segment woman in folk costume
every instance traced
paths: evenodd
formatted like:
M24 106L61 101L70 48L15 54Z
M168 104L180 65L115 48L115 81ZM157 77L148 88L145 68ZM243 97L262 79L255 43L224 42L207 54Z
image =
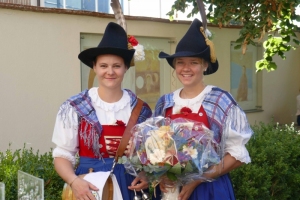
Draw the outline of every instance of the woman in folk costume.
M235 199L233 188L228 173L232 170L242 165L251 161L249 154L245 146L253 133L249 125L245 114L231 95L227 92L217 87L210 85L206 85L203 80L203 76L215 73L218 68L218 62L215 56L212 42L207 37L203 28L202 22L195 18L187 32L177 45L175 54L169 55L160 51L159 58L166 58L168 63L175 71L178 79L183 85L183 87L171 93L163 95L158 101L156 105L154 116L160 115L174 119L180 117L202 122L214 132L214 139L220 144L222 151L222 161L214 167L213 173L208 173L204 175L208 179L213 179L212 183L199 180L195 181L183 186L179 195L178 199L183 200L208 200ZM160 186L161 192L166 192L165 183L161 182Z
M78 57L84 64L93 69L100 85L84 91L70 98L62 104L57 115L52 141L57 145L53 152L55 169L65 182L69 184L71 187L76 199L95 199L90 190L98 190L99 188L83 179L77 175L89 173L89 168L93 168L94 172L103 171L110 171L112 168L114 157L123 134L132 112L138 103L138 97L131 91L126 89L122 89L121 85L124 75L130 66L131 61L135 53L134 49L129 50L127 35L124 29L118 24L111 22L107 26L102 39L97 47L88 49L81 52ZM134 196L133 189L140 190L148 187L147 182L134 177L126 173L124 166L120 164L116 164L113 172L117 180L124 200L132 200ZM136 123L140 123L152 115L151 109L149 108L148 104L139 100L141 107ZM80 157L79 164L74 173L76 152Z

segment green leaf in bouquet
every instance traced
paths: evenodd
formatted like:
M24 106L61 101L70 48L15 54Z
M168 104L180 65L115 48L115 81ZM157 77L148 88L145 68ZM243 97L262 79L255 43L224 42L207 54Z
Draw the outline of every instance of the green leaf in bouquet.
M133 165L140 165L141 163L138 157L139 156L133 156L130 160Z
M141 165L134 165L134 168L138 171L142 171L143 170L143 166Z
M177 181L177 178L175 174L168 171L166 175L167 175L168 179L172 181Z
M183 171L183 173L186 173L193 172L193 167L191 163L189 162L188 162L185 167Z
M121 156L123 157L119 157L118 160L118 164L123 164L127 162L128 160L126 156Z
M145 166L143 166L143 170L146 172L152 173L150 172L151 170L151 168L147 165Z
M179 162L177 164L172 167L168 170L170 172L178 175L181 174L181 170L182 168Z

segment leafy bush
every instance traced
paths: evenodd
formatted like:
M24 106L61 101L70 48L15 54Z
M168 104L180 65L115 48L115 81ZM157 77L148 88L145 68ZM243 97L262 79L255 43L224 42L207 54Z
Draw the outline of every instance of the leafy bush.
M0 151L0 182L5 182L5 200L13 200L17 199L18 195L17 191L18 187L17 183L18 175L18 170L23 171L37 177L44 179L44 200L54 200L61 199L61 194L64 182L58 175L54 169L53 162L52 153L52 149L48 152L44 154L39 154L38 150L35 154L32 148L26 148L25 146L21 149L14 151L11 150L9 144L9 149L4 153Z
M300 132L295 129L293 123L290 127L289 125L281 126L273 123L267 124L260 123L260 125L253 126L254 134L250 141L248 142L247 147L252 160L251 164L244 165L230 173L235 191L236 198L239 200L248 200L257 199L261 200L272 199L299 199L300 195L300 136Z

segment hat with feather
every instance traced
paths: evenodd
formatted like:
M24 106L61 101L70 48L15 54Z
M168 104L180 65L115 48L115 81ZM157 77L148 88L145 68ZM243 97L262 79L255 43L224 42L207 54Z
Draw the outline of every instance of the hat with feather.
M179 57L198 57L203 59L208 62L209 66L207 70L205 72L204 70L204 75L207 75L215 73L218 69L218 61L217 61L212 41L209 40L205 32L203 25L201 21L197 19L194 19L188 30L181 40L179 42L173 55L170 55L164 52L160 52L159 54L159 58L166 58L169 65L173 68L174 68L173 63L174 58Z
M136 51L134 47L138 45L138 41L134 37L127 34L123 27L116 23L110 22L107 26L105 30L104 34L100 42L97 47L87 49L81 52L78 57L82 62L91 68L93 68L93 64L97 56L105 54L111 54L119 56L123 58L125 64L128 68L134 65L134 60Z

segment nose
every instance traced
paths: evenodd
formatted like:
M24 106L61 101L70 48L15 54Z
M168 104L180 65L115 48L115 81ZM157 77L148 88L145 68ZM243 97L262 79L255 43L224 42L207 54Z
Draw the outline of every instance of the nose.
M114 74L114 71L112 66L108 66L110 67L107 67L107 74Z
M190 71L190 66L188 63L184 64L183 69L183 70L188 71Z

